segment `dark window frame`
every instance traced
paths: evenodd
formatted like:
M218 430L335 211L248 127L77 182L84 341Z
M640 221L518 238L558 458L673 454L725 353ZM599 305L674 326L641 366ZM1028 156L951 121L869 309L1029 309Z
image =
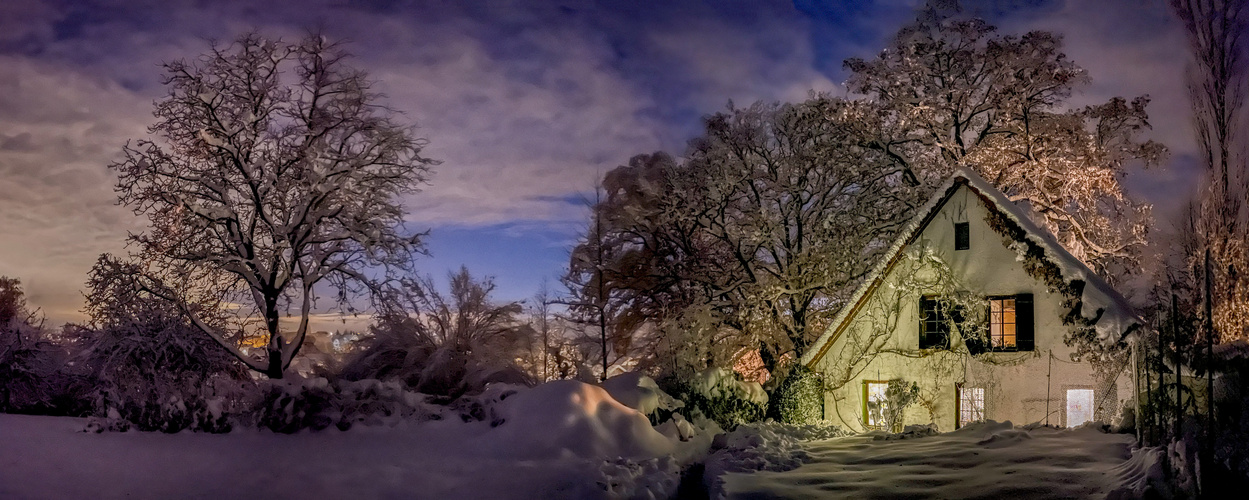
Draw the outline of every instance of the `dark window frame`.
M970 227L969 222L954 222L955 246L955 251L968 250L970 246Z
M949 321L950 317L946 314L944 305L939 295L921 295L919 305L919 326L918 345L920 349L948 349L950 344L951 330Z

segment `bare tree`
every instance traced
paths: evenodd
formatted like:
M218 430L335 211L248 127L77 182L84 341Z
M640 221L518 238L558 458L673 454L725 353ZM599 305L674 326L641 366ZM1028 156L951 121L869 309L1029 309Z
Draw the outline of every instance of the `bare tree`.
M1245 58L1246 32L1249 28L1249 6L1240 1L1214 0L1172 0L1170 4L1187 31L1194 70L1188 73L1188 89L1193 108L1193 125L1206 177L1192 209L1196 212L1197 231L1201 244L1190 263L1193 269L1210 268L1209 292L1205 298L1210 304L1211 340L1228 341L1249 336L1249 277L1245 268L1249 253L1249 221L1245 199L1249 194L1249 174L1243 166L1248 157L1246 137L1240 129L1245 125L1245 103L1249 82L1249 71ZM1192 274L1199 278L1207 273L1199 271Z
M530 312L536 333L541 342L541 353L540 357L541 369L540 381L551 380L550 359L553 350L557 348L552 341L554 329L551 323L552 315L551 307L555 302L551 296L547 281L544 279L533 297L533 304Z
M196 315L176 291L147 280L145 287L180 306L192 322L252 369L280 379L303 343L318 284L332 284L344 304L351 293L375 288L387 269L406 267L420 247L420 234L404 234L400 196L416 191L434 162L419 155L424 145L382 105L364 73L347 65L347 53L315 33L293 44L249 33L192 61L177 61L164 64L167 96L157 102L151 138L139 140L124 147L125 159L111 165L120 178L117 188L120 201L151 221L151 230L130 237L147 259L161 260L171 269L205 268L220 273L254 304L268 337L264 360L253 358ZM298 306L300 322L289 341L278 326L283 302Z
M628 287L620 286L620 282L636 276L627 272L629 248L623 244L622 236L612 230L611 214L599 209L611 195L604 196L606 185L596 185L594 199L586 199L585 204L591 209L591 219L580 238L580 243L571 251L569 268L561 281L571 294L567 299L559 301L568 306L568 319L581 327L582 333L573 342L585 346L595 344L601 371L598 377L603 381L609 376L610 366L625 360L634 354L633 334L644 318L626 305L632 295Z
M914 209L920 192L901 183L896 165L881 153L859 147L866 129L872 128L868 105L819 95L801 104L757 104L745 109L733 108L706 118L706 133L692 142L687 159L679 163L664 154L641 155L609 173L604 180L606 196L593 206L594 232L574 250L571 270L591 279L590 271L598 272L607 288L603 295L621 325L632 325L631 332L647 327L660 334L649 344L658 356L686 353L732 353L763 346L763 361L769 372L787 356L796 359L828 320L844 287L865 274L870 258L905 220L897 216ZM697 368L708 359L673 360L673 364ZM595 289L581 288L578 296L591 297ZM683 339L662 338L678 332ZM705 344L705 348L688 348L691 343Z
M1122 271L1138 261L1148 225L1148 207L1126 197L1120 182L1127 162L1157 163L1167 150L1159 144L1137 139L1139 132L1149 127L1144 95L1130 101L1120 98L1082 109L1064 110L1064 105L1075 90L1088 81L1087 73L1063 54L1060 36L1039 30L1019 36L1001 34L983 20L966 18L958 8L939 8L929 5L916 21L902 28L887 49L874 59L849 58L844 65L852 72L847 85L852 92L867 95L883 112L879 132L864 145L886 153L904 167L907 179L916 184L938 184L956 167L967 166L995 184L1015 202L1028 202L1040 223L1058 237L1062 245L1095 269Z

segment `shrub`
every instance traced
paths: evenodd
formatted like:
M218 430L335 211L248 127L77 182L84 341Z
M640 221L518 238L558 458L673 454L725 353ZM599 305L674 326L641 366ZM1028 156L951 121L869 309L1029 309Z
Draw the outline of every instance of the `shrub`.
M682 413L690 411L692 419L694 411L714 421L724 429L731 430L744 423L761 421L764 417L767 407L767 397L758 383L742 381L731 369L711 368L686 380L676 377L665 378L659 384L662 389L685 403ZM671 412L666 415L660 414L657 420L664 421Z
M768 416L776 421L791 424L813 424L823 419L823 399L822 381L818 373L812 371L805 366L799 364L783 379L771 395L769 399Z
M59 415L64 416L83 416L88 409L83 397L83 385L76 377L63 373L67 358L67 351L42 325L37 312L32 312L27 309L19 280L0 276L0 412Z
M535 334L532 328L520 321L518 317L522 310L519 303L496 304L489 297L495 286L490 279L476 280L464 268L450 276L449 293L445 295L437 291L431 279L408 281L403 290L396 290L383 300L377 323L371 327L372 337L360 352L342 370L341 377L350 380L376 379L400 381L407 387L451 401L465 394L479 393L491 382L533 385L534 379L516 366L515 359L527 351Z
M92 323L68 327L69 335L78 337L83 350L75 356L94 385L94 413L109 420L125 420L138 430L176 432L186 429L211 432L228 432L231 427L229 415L240 413L246 405L251 382L246 369L236 358L191 323L173 303L143 292L135 280L140 271L137 266L103 254L91 271L88 283L87 308ZM205 304L203 317L212 319L214 310ZM109 424L109 428L126 426Z
M307 429L320 431L332 426L345 431L355 425L393 425L404 420L440 420L447 409L428 403L428 396L410 391L397 381L385 382L377 380L343 381L329 381L324 378L308 379L287 379L262 382L260 399L255 406L252 419L259 427L282 433L292 433Z

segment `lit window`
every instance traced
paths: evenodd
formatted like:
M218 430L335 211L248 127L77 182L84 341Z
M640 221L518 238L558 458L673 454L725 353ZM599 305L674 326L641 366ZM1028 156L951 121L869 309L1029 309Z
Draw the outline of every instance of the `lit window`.
M959 417L958 428L970 423L984 420L985 416L985 410L984 389L977 387L965 387L960 384L958 387L959 407Z
M888 382L864 381L864 392L865 412L864 414L865 422L869 428L876 429L881 429L885 425L886 419L885 417L888 405L887 400L887 392Z
M990 298L989 336L991 348L996 350L1001 349L1012 349L1016 347L1016 301L1014 297L1008 298Z
M1066 423L1068 427L1074 427L1093 420L1094 414L1094 391L1091 389L1070 389L1066 391Z

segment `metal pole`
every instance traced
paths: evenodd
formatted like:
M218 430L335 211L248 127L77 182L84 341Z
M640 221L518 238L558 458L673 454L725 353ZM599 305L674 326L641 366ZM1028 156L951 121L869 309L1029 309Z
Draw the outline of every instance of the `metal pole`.
M1051 392L1052 359L1053 361L1052 350L1047 350L1047 361L1048 365L1047 370L1047 389L1045 425L1049 426Z

